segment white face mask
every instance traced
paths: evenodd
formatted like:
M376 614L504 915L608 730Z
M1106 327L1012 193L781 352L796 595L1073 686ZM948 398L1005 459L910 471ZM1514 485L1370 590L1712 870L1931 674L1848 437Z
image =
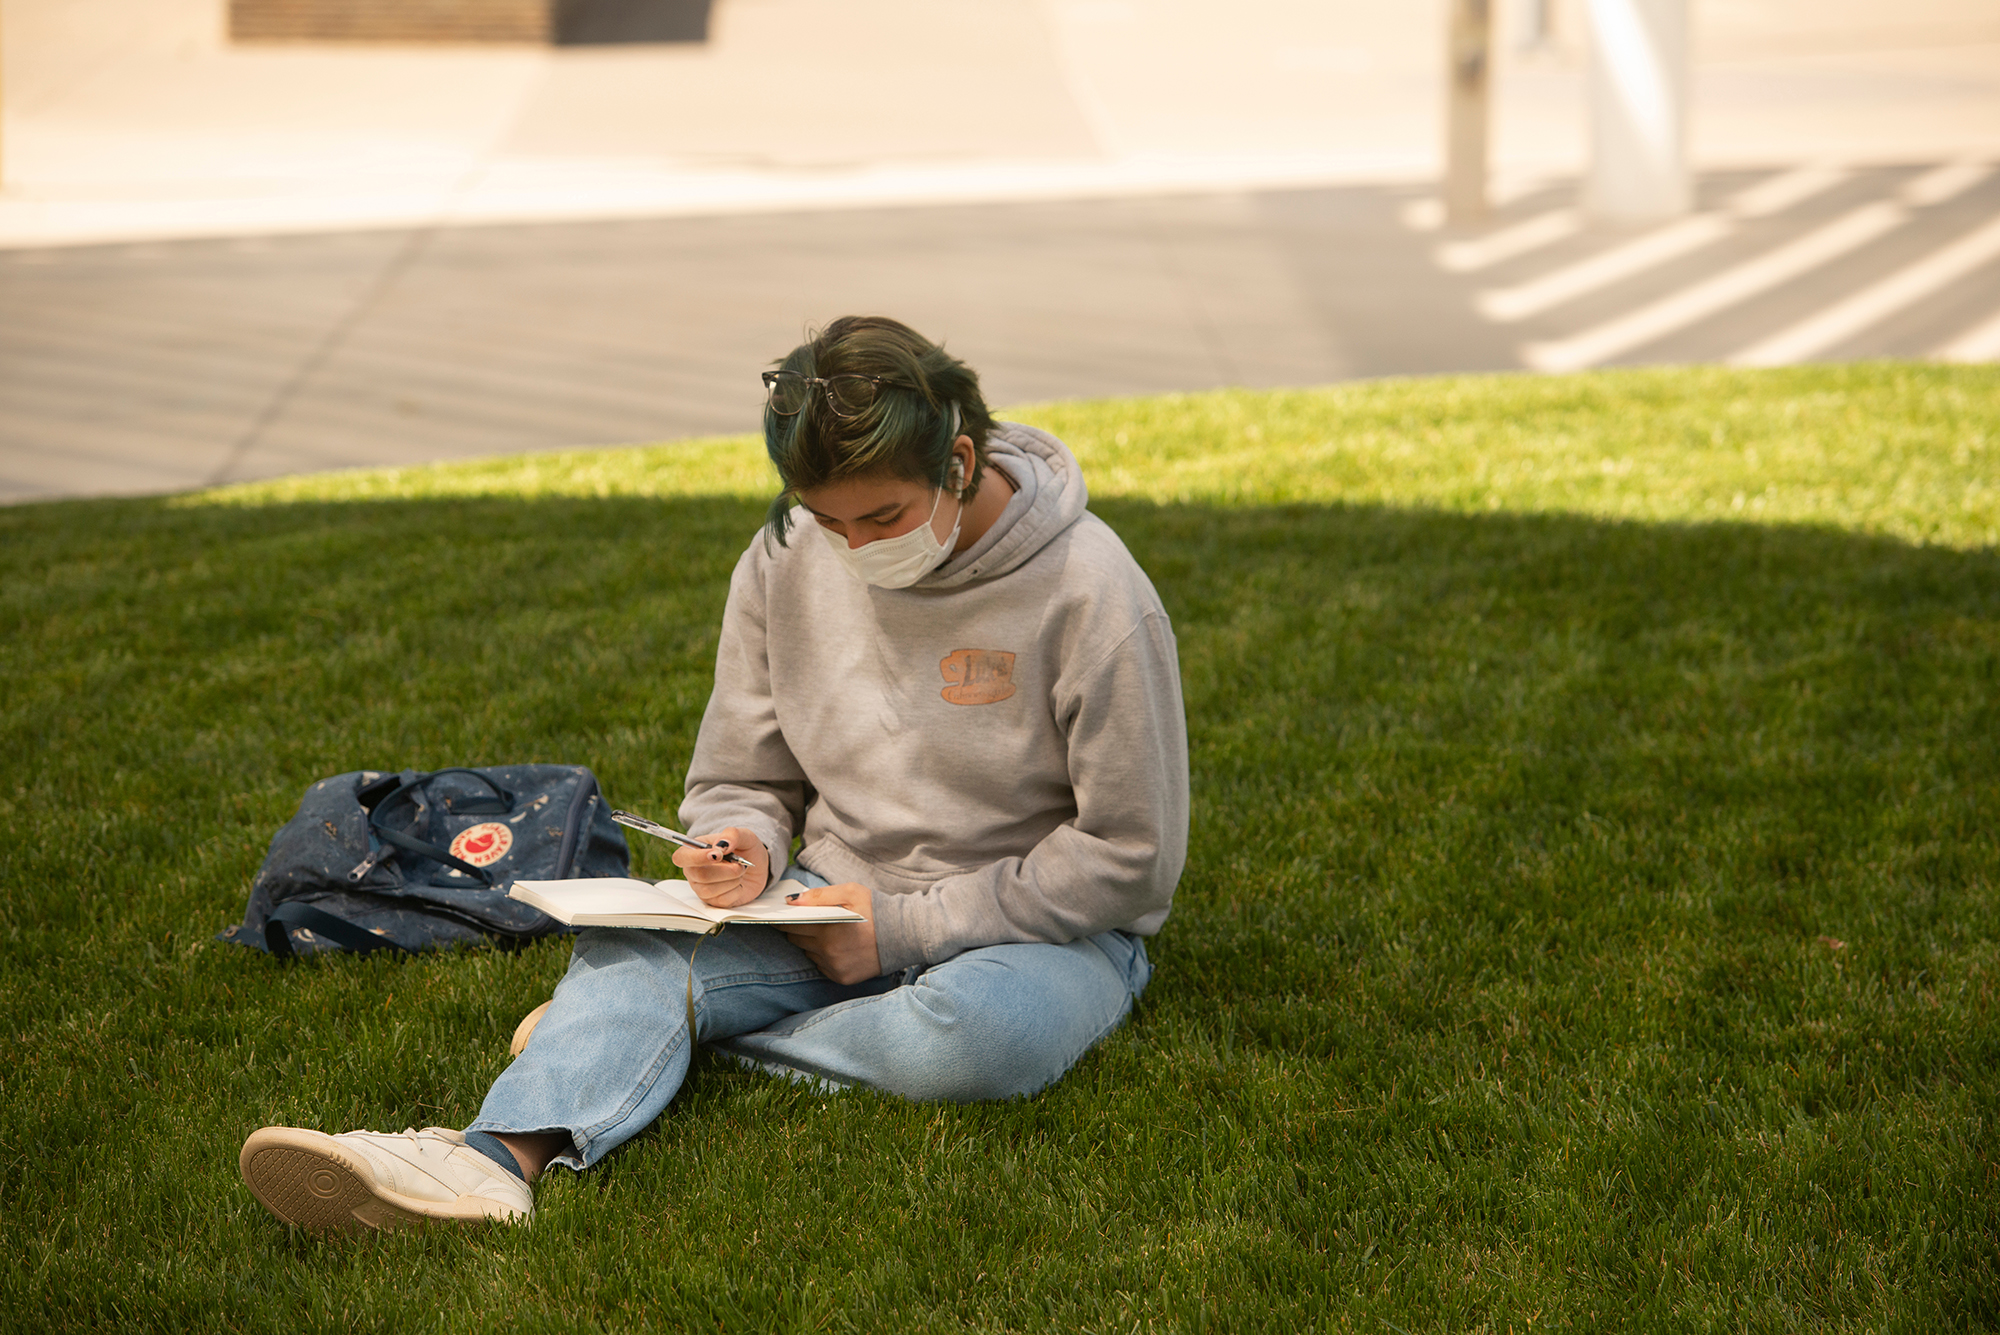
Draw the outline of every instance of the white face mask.
M852 549L844 536L822 526L821 535L853 576L866 584L885 589L903 589L915 583L943 562L957 543L963 516L962 500L949 537L940 543L933 532L933 523L944 493L940 487L929 519L909 532L895 537L876 540Z

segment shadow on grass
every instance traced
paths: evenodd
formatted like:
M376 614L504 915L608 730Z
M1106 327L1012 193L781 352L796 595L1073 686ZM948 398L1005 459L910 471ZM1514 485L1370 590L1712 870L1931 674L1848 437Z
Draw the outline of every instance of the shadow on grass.
M993 1112L895 1114L844 1123L884 1184L930 1170L895 1148L949 1116L958 1137L1013 1137L1118 1220L1122 1247L1151 1247L1161 1305L1235 1250L1174 1252L1171 1230L1212 1226L1222 1210L1277 1231L1285 1261L1241 1279L1280 1329L1272 1286L1321 1299L1378 1276L1353 1313L1595 1311L1605 1295L1647 1293L1655 1315L1806 1309L1860 1322L1995 1316L1988 1181L2000 1030L1994 1021L2000 557L1815 529L1621 524L1563 515L1466 515L1377 508L1158 506L1110 499L1096 504L1152 574L1179 633L1194 759L1195 824L1189 868L1136 1021L1043 1099ZM6 1283L22 1301L66 1274L129 1275L73 1299L79 1312L158 1311L124 1260L190 1217L223 1239L182 1280L195 1308L224 1303L223 1255L264 1226L233 1197L224 1149L266 1119L348 1124L463 1120L503 1058L506 1034L561 970L560 947L409 962L338 961L289 973L204 942L237 914L263 845L311 778L351 768L560 759L592 764L617 803L672 811L704 702L729 571L762 510L749 500L468 499L233 509L132 501L0 511L0 739L21 764L0 792L0 960L4 969L0 1220L17 1249L99 1209L73 1253ZM698 1108L586 1189L560 1188L544 1238L571 1239L645 1183L677 1191L705 1134L751 1134L769 1082L704 1070ZM870 1279L949 1320L1012 1321L1089 1297L1024 1233L996 1307L963 1285L992 1258L941 1259L932 1279ZM786 1176L824 1150L787 1140L759 1159L771 1235L819 1226L828 1198ZM939 1219L882 1203L873 1177L837 1208L870 1203L874 1242L898 1255ZM1064 1157L1058 1128L1079 1121L1135 1144L1136 1165ZM158 1179L146 1156L193 1155L221 1206ZM79 1184L106 1170L151 1210L116 1213ZM1234 1185L1182 1158L1235 1135ZM979 1183L1034 1220L1035 1186ZM1457 1278L1465 1251L1500 1258L1478 1283ZM1174 1168L1209 1186L1150 1201ZM1717 1203L1739 1214L1726 1245L1707 1232ZM95 1147L124 1136L131 1149L86 1171ZM1378 1273L1391 1250L1409 1253L1399 1281ZM1921 1187L1881 1189L1906 1168Z
M1216 508L1107 501L1096 504L1155 578L1180 635L1199 821L1180 916L1299 912L1330 923L1360 892L1441 894L1494 933L1526 914L1570 912L1576 896L1704 896L1715 917L1811 935L1859 890L1953 894L1991 871L2000 562L1993 552L1932 549L1823 529L1609 523L1571 516L1465 515L1363 507ZM6 906L12 930L71 929L90 908L88 866L120 882L185 866L221 827L249 840L228 863L226 905L307 780L342 769L563 757L594 765L621 800L672 808L707 688L727 575L760 510L746 500L466 499L234 509L99 503L6 511L7 744L45 759L16 786L13 818L39 830L1 854L8 883L47 888Z

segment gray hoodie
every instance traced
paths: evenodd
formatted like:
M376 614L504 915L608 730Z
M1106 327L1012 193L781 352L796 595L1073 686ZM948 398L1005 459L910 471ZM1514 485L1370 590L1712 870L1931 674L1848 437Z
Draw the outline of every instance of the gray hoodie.
M832 881L868 885L884 972L1003 942L1066 942L1114 928L1152 935L1164 921L1185 859L1189 805L1186 731L1173 632L1151 583L1111 529L1088 512L1078 461L1057 438L1029 427L1001 423L989 438L990 461L1018 485L1008 507L979 542L906 590L877 589L857 581L825 546L809 513L798 509L789 547L760 534L736 564L720 636L715 685L696 743L680 818L691 832L740 826L757 834L778 863L796 834L805 839L797 859Z

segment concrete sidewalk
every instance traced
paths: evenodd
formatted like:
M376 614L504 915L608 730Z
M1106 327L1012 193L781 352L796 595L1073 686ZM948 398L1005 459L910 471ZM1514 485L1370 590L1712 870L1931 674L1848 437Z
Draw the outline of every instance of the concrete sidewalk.
M942 339L979 369L995 403L1535 366L1738 359L1777 344L1799 357L2000 355L2000 176L1980 162L1887 167L1707 173L1695 217L1653 228L1610 230L1575 223L1563 183L1522 194L1481 234L1445 235L1423 187L1342 186L1124 201L1052 201L71 247L0 254L0 499L165 490L304 471L756 429L760 371L817 322L847 311L887 311Z
M1428 182L1438 170L1443 0L1397 5L1330 0L1058 0L716 0L706 43L558 48L234 46L222 41L222 0L8 0L0 7L5 123L0 247L476 223L573 220L1319 185ZM1695 0L1699 46L1692 138L1696 163L1707 168L1782 165L1823 157L1878 163L2000 152L2000 8L1987 0ZM1494 160L1504 178L1575 175L1584 157L1577 0L1557 6L1559 42L1530 54L1511 38L1521 21L1500 5Z
M855 309L899 314L974 362L998 402L1450 371L1874 355L2000 357L2000 12L1958 0L1911 0L1887 16L1855 0L1713 4L1698 82L1699 213L1652 229L1595 227L1572 209L1582 130L1574 52L1507 56L1496 97L1503 204L1488 227L1446 235L1430 197L1440 79L1435 8L1248 0L1219 25L1213 7L1171 0L719 0L706 46L539 50L223 49L214 5L186 0L4 0L9 187L0 198L0 499L164 491L278 473L753 429L757 371L815 322Z

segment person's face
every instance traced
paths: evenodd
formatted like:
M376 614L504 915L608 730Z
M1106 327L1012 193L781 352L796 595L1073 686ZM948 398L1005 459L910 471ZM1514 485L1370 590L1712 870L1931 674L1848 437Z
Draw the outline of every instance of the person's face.
M800 499L822 527L845 538L851 550L875 541L902 536L929 520L935 538L943 543L949 536L958 516L953 502L939 503L939 491L930 485L883 473L845 479L800 492ZM970 476L972 458L971 439L961 436L955 448L965 478Z

